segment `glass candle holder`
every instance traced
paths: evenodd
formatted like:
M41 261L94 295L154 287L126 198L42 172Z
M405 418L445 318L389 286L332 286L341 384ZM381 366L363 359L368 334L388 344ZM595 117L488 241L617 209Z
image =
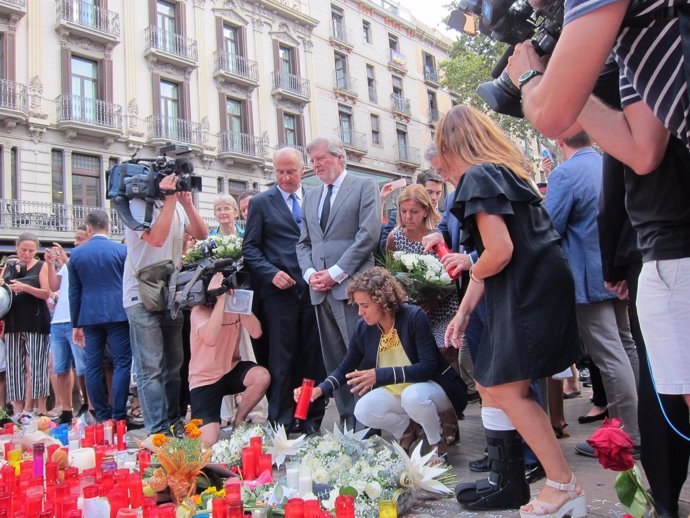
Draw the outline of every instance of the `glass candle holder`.
M313 379L304 378L302 384L300 395L297 403L295 409L294 417L298 419L305 420L307 417L313 388L315 383Z
M378 502L379 512L379 518L397 518L397 502L393 500L381 500Z
M250 447L246 447L242 449L242 471L244 479L250 481L256 479L257 461L256 454L254 449Z

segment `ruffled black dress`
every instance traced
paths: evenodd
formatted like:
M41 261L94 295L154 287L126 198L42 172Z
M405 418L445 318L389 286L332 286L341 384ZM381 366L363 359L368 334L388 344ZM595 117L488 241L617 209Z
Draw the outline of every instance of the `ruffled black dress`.
M475 215L480 212L503 216L514 247L511 261L501 272L485 279L485 300L487 308L487 318L478 355L474 367L474 378L484 386L492 386L519 380L542 378L560 372L576 361L579 350L579 336L576 318L574 281L556 232L538 194L529 183L502 166L494 164L483 164L471 168L461 177L452 211L462 224L461 242L483 254L484 248L476 223Z

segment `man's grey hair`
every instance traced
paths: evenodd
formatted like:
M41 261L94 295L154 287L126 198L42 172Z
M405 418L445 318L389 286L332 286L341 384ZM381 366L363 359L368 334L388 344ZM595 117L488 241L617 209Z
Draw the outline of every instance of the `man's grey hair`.
M107 212L100 210L95 210L89 213L88 213L85 219L85 223L90 226L94 229L99 230L108 230L109 226L109 218Z
M291 146L286 146L279 149L274 153L273 160L274 165L277 157L282 153L290 151L294 156L298 163L298 168L304 168L305 165L304 160L304 156L301 150Z
M424 156L425 160L430 161L434 158L435 158L440 155L439 154L438 150L434 142L432 142L428 147L425 152Z
M346 166L347 162L347 155L342 140L335 136L330 135L328 136L318 137L312 140L307 146L307 152L310 153L313 149L325 146L329 154L334 156L343 158L343 165Z

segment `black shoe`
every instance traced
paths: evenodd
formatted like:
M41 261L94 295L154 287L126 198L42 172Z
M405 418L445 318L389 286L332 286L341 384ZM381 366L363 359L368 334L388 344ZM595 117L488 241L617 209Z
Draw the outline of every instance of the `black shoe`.
M87 403L83 403L76 415L76 417L80 417L86 412L89 410L89 407Z
M481 459L469 462L469 467L470 471L477 472L488 472L490 469L490 462L488 454Z
M303 427L303 433L304 433L308 436L310 436L315 435L320 433L320 427L314 423L305 423Z
M287 434L299 434L304 433L304 425L303 421L299 420L300 419L295 418L286 429Z
M481 400L481 397L478 391L467 395L467 402L470 403Z
M138 420L126 419L126 430L128 431L132 430L136 430L144 428L145 426L143 422Z
M525 464L525 478L529 485L543 478L546 476L545 471L541 463L537 462L533 464Z
M595 422L600 420L604 420L609 415L608 409L603 412L599 414L589 416L589 415L578 416L578 423L585 424Z
M71 423L73 419L73 415L72 411L64 411L63 409L57 417L53 419L53 422L58 425L63 424L69 424Z

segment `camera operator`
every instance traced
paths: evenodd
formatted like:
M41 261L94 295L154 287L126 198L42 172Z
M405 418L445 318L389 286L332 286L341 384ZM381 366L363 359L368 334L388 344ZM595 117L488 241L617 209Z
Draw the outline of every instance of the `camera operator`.
M160 182L160 189L165 195L163 201L156 202L151 229L147 231L136 231L126 228L125 233L127 256L123 280L123 303L130 325L130 337L134 369L146 428L151 433L183 433L179 405L180 383L180 370L183 359L182 336L183 317L172 319L167 311L148 311L140 299L138 273L143 268L168 259L178 266L181 261L185 230L195 239L205 239L209 230L194 206L191 192L176 192L178 176L171 173ZM144 221L146 203L142 200L134 199L129 202L132 215L137 221Z
M672 0L668 2L654 2L650 0L569 0L565 6L563 30L546 69L529 41L518 45L507 66L511 81L521 89L523 112L538 131L552 138L564 134L576 120L585 106L597 79L611 52L621 71L621 88L631 87L645 102L628 104L623 96L623 111L613 118L600 117L597 124L612 137L607 152L629 165L637 174L646 174L655 169L665 154L669 131L690 147L690 99L687 82L690 69L687 58L684 67L683 42L687 48L690 43L681 39L690 37L687 0ZM634 153L625 148L625 140L635 142L644 153ZM586 131L596 139L596 132L585 126ZM537 3L545 0L532 0L532 5Z

